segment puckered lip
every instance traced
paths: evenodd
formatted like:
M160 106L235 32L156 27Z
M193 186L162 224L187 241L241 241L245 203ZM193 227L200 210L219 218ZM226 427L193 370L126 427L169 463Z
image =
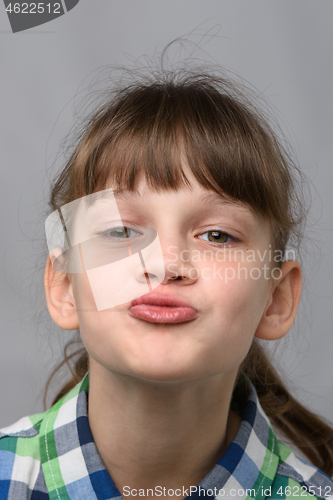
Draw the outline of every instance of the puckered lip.
M142 296L131 301L130 308L131 308L137 305L142 305L142 304L163 306L176 307L188 307L196 310L192 305L180 298L166 294L153 293L149 293Z

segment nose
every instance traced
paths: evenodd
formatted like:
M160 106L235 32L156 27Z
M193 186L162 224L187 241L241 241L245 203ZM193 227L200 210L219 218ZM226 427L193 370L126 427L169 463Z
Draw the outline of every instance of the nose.
M183 244L181 246L161 244L163 264L164 276L163 280L159 279L159 282L164 285L176 282L182 285L186 285L194 283L198 278L198 272L189 259L190 253ZM155 258L149 258L145 260L145 265L143 270L145 277L150 279L148 280L154 280L160 276L161 278L161 261Z

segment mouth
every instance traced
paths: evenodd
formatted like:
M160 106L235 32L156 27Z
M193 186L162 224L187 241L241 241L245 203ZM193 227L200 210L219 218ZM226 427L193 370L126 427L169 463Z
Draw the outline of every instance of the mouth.
M147 294L132 301L128 312L132 316L153 323L180 323L192 320L197 317L197 310L186 302L178 298L169 295L155 294Z

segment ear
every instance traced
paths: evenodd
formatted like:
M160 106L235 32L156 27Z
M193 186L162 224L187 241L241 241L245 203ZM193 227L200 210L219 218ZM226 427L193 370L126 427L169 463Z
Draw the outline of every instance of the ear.
M67 330L74 330L79 328L78 316L73 295L72 286L68 275L55 270L52 265L50 257L48 257L45 270L44 282L45 288L47 306L52 319L61 328Z
M281 268L280 277L276 281L273 286L271 294L263 315L256 331L255 337L267 340L275 340L285 336L293 324L296 314L301 295L302 273L300 264L296 261L291 260L283 262Z

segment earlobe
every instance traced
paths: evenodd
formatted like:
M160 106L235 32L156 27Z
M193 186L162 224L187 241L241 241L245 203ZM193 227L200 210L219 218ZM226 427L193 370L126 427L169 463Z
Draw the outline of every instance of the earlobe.
M79 328L78 317L74 300L71 282L67 274L55 270L52 266L50 257L48 257L45 270L44 281L47 305L52 319L60 328L67 330L74 330Z
M262 339L269 340L275 340L281 338L286 335L294 322L301 295L302 273L300 264L296 261L290 260L283 263L281 267L281 274L273 288L266 308L256 331L255 336Z

